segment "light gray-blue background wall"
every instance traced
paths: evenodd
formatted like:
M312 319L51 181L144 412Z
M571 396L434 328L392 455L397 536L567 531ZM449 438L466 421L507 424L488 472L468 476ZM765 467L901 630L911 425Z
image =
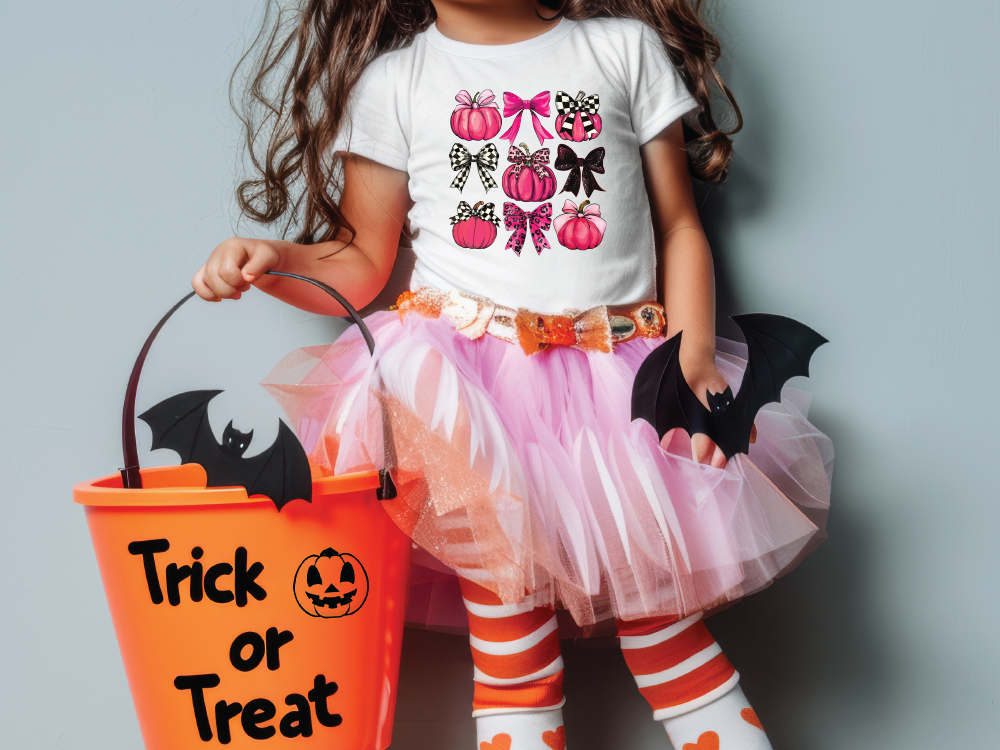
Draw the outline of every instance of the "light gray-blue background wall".
M721 6L730 81L747 117L730 183L701 197L717 260L721 314L768 309L806 321L832 339L814 358L814 421L834 438L837 454L829 540L792 575L712 620L711 628L734 662L778 750L910 750L995 747L998 719L998 524L996 383L998 305L1000 4L993 0L746 0ZM142 746L82 510L71 503L72 484L119 468L118 412L132 359L157 318L188 289L189 278L215 244L235 232L232 189L238 131L227 104L226 75L254 27L255 3L214 0L65 2L5 3L0 19L0 643L0 747L21 749L129 750ZM291 347L332 340L338 325L291 309L256 293L233 305L189 305L164 332L149 360L139 407L186 388L223 387L215 418L243 414L263 445L272 440L277 409L256 384ZM394 749L467 750L475 744L469 712L471 664L462 638L408 631ZM567 648L567 723L571 749L654 748L667 744L614 650Z

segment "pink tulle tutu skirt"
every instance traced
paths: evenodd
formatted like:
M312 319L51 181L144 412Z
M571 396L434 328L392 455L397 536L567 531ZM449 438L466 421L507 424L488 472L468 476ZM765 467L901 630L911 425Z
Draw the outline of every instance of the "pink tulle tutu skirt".
M686 435L675 438L668 451L662 449L651 424L630 420L631 387L639 364L662 340L638 339L618 345L613 355L556 347L529 357L514 345L488 335L469 341L444 320L381 311L366 318L377 345L372 358L358 330L352 328L332 345L294 351L277 366L264 383L286 411L313 461L336 474L387 466L395 479L399 496L383 505L416 546L410 617L431 625L460 625L464 619L454 575L464 576L496 592L505 603L521 602L526 595L568 610L576 624L586 627L605 620L686 615L724 605L760 589L790 569L825 537L833 456L832 442L807 421L808 395L786 386L780 402L763 407L756 420L759 436L747 455L737 455L721 470L692 461ZM745 365L740 345L720 340L716 365L736 391Z

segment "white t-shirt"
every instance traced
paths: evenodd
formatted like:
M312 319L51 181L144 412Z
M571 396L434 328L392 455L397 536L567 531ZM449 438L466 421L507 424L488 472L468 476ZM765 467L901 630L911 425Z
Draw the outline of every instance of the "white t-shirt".
M576 22L564 18L543 35L510 45L472 45L445 38L433 25L403 49L384 54L370 64L354 92L346 125L335 148L354 153L408 173L408 188L414 204L409 215L416 261L410 288L428 285L445 291L455 289L487 297L503 305L546 313L655 299L656 264L653 231L638 148L695 105L654 31L636 20L598 19Z

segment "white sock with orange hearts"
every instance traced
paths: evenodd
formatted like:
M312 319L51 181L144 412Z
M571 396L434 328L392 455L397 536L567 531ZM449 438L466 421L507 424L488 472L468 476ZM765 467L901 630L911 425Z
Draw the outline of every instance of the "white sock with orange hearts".
M662 722L675 750L773 750L771 745L756 714L738 684L724 695L706 705Z
M497 714L476 717L478 750L565 750L565 732L561 709L540 711Z
M506 605L491 591L465 579L459 579L468 616L474 673L473 715L476 719L479 750L565 750L565 735L561 708L564 702L562 693L563 661L560 654L555 610L548 606L535 607L530 597L517 604Z
M617 622L622 652L641 692L653 708L653 720L662 721L676 750L770 750L771 746L757 718L738 685L739 676L705 626L701 612L679 621L660 618Z

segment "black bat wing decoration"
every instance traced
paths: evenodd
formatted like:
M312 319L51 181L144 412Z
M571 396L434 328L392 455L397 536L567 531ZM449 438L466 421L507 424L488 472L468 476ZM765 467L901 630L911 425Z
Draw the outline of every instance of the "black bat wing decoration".
M759 409L768 403L780 400L781 389L789 378L799 375L808 376L808 363L815 350L827 340L808 327L790 318L767 314L749 314L732 317L745 335L748 348L748 364L739 389L735 397L729 387L721 394L707 394L711 410L705 408L685 381L679 362L679 352L682 333L678 333L651 353L637 371L632 394L632 419L644 419L654 426L660 438L671 429L680 427L690 434L701 433L712 439L728 459L737 453L747 453L753 423Z
M214 436L208 417L208 404L221 390L202 390L182 393L160 402L139 416L152 430L152 449L167 448L179 453L182 463L198 463L206 470L209 487L244 486L249 496L264 495L271 499L279 511L288 501L301 498L311 503L312 482L308 460L304 450L291 429L280 419L276 441L261 454L248 458L243 457L252 439L253 432L243 433L235 429L231 421L225 429L221 446Z

